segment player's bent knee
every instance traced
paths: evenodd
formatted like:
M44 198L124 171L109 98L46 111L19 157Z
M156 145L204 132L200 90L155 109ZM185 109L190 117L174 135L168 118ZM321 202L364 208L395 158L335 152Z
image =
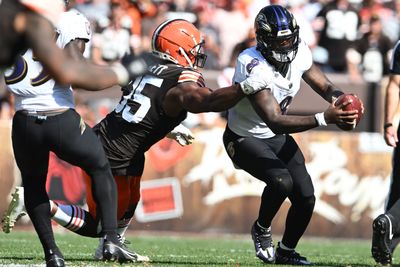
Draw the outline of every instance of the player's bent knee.
M293 186L293 182L291 177L290 174L282 173L274 175L274 176L271 180L269 184L270 184L272 188L281 194L287 196L292 192ZM268 187L268 182L267 185Z

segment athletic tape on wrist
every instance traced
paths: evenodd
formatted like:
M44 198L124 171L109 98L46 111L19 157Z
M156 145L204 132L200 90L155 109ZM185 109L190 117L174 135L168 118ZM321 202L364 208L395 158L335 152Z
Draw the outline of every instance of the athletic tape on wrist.
M327 124L324 117L324 112L319 112L321 113L317 113L314 115L317 122L319 126L327 126Z
M119 85L124 86L128 84L129 80L129 74L125 67L122 65L118 63L116 64L115 64L111 67L113 71L114 71L117 76Z

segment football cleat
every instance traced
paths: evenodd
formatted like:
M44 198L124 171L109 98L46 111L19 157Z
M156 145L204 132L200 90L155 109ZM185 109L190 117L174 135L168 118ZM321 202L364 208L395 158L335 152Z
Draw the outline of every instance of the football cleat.
M149 261L149 258L146 256L142 256L134 252L129 250L127 246L122 242L122 239L119 235L119 242L117 243L107 240L107 237L104 238L103 245L103 255L102 259L104 260L111 261L118 261L119 263L130 262L142 262Z
M302 256L294 250L285 250L279 247L279 242L276 250L275 257L275 263L277 264L294 265L298 265L309 266L313 264L311 262L307 260L307 258Z
M16 222L23 216L27 214L24 203L24 188L22 187L16 187L14 193L11 194L12 198L7 210L6 211L3 216L2 223L2 228L3 232L8 233L10 233L14 226L15 222Z
M102 237L103 238L99 238L99 244L94 254L94 259L98 260L102 260L103 258L103 252L104 238Z
M50 256L46 257L46 267L62 267L66 266L65 263L64 259L61 253L59 251L59 254L53 253L55 252L51 250L49 251L49 255Z
M392 223L389 215L385 214L380 214L373 222L373 228L372 245L371 252L373 257L377 263L384 265L390 265L392 261L392 257L391 246L393 236L392 227Z
M46 262L46 267L62 267L66 266L63 258L57 255L52 255Z
M253 225L251 229L251 235L254 243L256 254L256 256L264 262L267 263L274 263L275 261L275 256L273 242L272 237L271 230L270 226L268 229L261 229L263 228L257 226L257 220Z
M104 238L100 238L99 240L99 244L94 254L94 259L99 260L103 260L103 252L104 242ZM135 252L131 252L136 254L136 261L134 262L150 262L150 260L148 256L141 255ZM123 247L126 249L130 249L126 245L131 243L123 237L119 236L121 242Z

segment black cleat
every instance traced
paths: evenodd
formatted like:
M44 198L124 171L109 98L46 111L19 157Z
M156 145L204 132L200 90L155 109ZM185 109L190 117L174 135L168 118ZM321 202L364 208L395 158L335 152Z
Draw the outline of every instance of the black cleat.
M63 267L65 266L65 262L62 256L61 256L54 254L53 253L46 261L46 267Z
M129 250L127 248L122 242L116 243L109 241L106 239L104 240L103 249L103 260L113 261L117 261L121 263L126 262L137 262L138 260L138 256L136 253Z
M266 229L263 229L257 226L257 220L253 225L251 229L251 234L255 248L256 254L256 256L264 262L267 263L274 263L275 261L275 255L272 237L271 230L270 228Z
M279 247L279 244L277 250L276 248L275 258L275 262L276 264L295 265L309 266L313 264L311 262L307 260L307 258L302 256L294 250L285 250Z
M104 241L104 237L103 237L99 239L99 245L94 254L94 258L97 260L103 260L103 251ZM136 262L150 262L150 260L148 256L138 254L138 253L131 251L132 253L136 254ZM120 241L123 245L122 247L125 249L129 250L129 247L126 245L131 243L125 239L125 237L118 236Z
M373 228L372 245L371 252L373 257L377 263L384 265L390 265L392 261L392 255L391 246L393 234L392 231L392 223L389 215L385 214L380 214L373 222Z

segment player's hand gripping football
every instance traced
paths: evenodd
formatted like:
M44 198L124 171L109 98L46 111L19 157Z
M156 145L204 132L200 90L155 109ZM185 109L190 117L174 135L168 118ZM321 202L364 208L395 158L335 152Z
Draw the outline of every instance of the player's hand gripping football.
M324 115L326 123L330 124L334 124L341 125L345 128L352 129L355 127L355 122L358 121L358 120L361 115L357 109L349 109L345 108L347 107L352 104L350 103L354 100L350 99L340 103L332 103L324 113Z
M168 133L166 137L172 139L173 139L178 142L181 146L184 146L189 145L193 143L194 137L193 133L186 127L181 124L177 126L169 133Z

